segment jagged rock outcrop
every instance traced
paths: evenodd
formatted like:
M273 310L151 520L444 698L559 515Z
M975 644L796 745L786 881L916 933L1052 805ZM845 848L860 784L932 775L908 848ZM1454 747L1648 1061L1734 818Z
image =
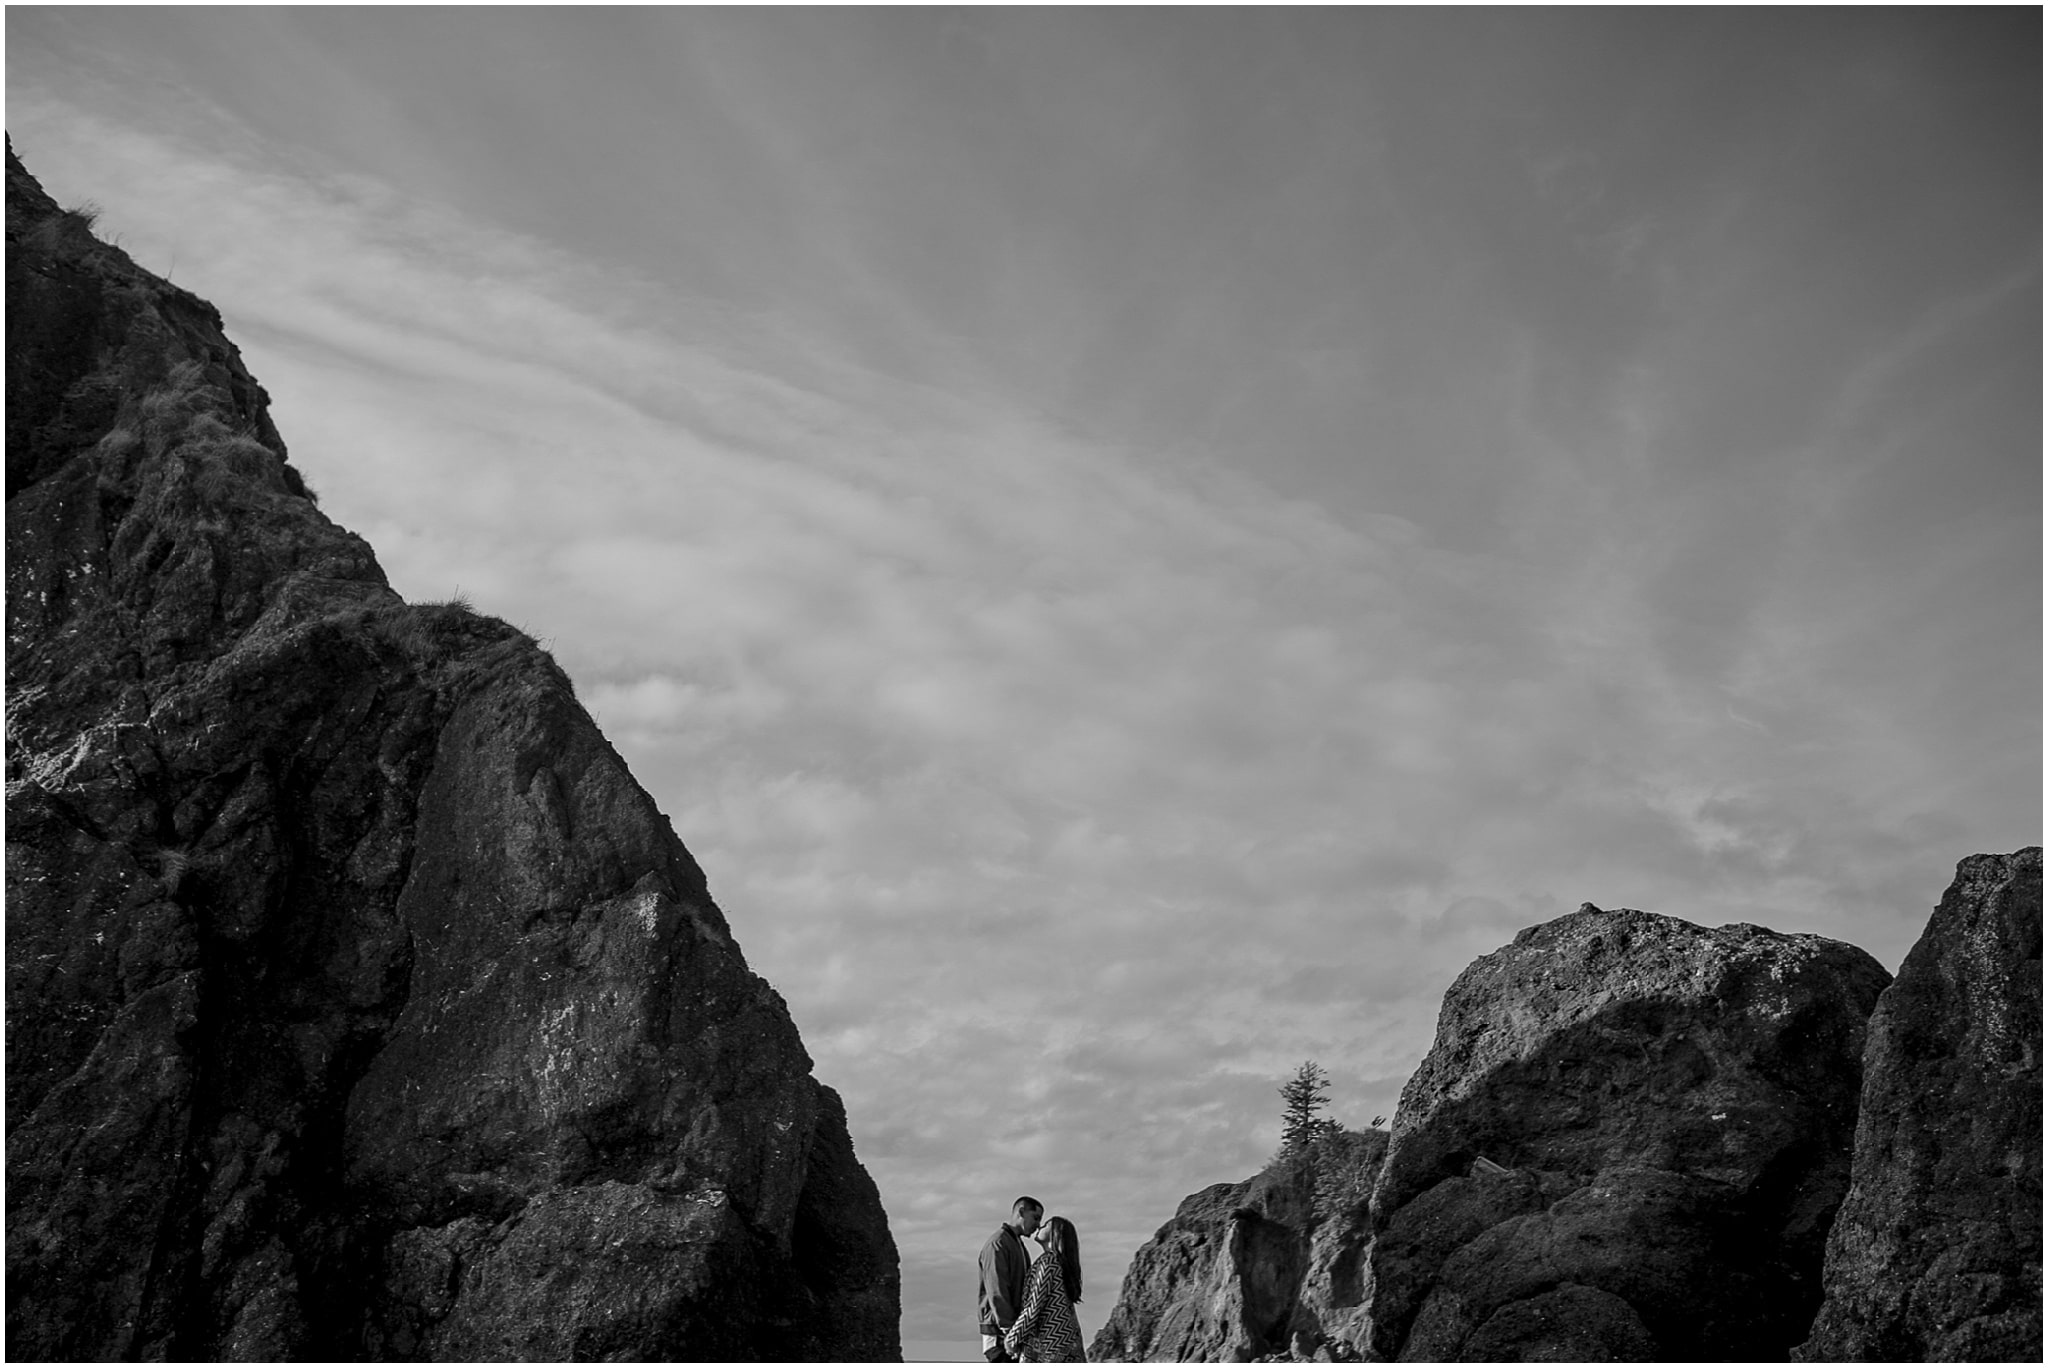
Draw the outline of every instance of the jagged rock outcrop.
M1877 1004L1866 1051L1851 1186L1830 1232L1824 1276L1826 1299L1797 1358L1810 1361L2040 1361L2042 1353L2042 911L2040 847L1964 859L1922 936Z
M1092 1361L1248 1361L1285 1344L1296 1286L1307 1260L1306 1228L1313 1208L1313 1192L1298 1171L1266 1172L1240 1183L1214 1185L1185 1199L1173 1216L1133 1258L1114 1308L1088 1351Z
M460 603L408 607L388 586L368 546L319 513L212 307L138 268L49 200L9 151L7 206L7 1355L16 1359L897 1359L898 1259L878 1197L777 993L750 970L696 864L534 641Z
M1469 967L1446 994L1433 1047L1406 1088L1373 1197L1361 1348L1377 1359L1458 1361L1517 1359L1782 1359L1805 1335L1819 1301L1823 1242L1847 1185L1867 1018L1889 976L1867 953L1839 942L1739 925L1709 930L1667 916L1587 908L1533 929Z
M1175 1214L1133 1258L1116 1305L1088 1351L1093 1361L1243 1362L1278 1354L1311 1354L1332 1342L1359 1304L1366 1201L1387 1143L1384 1131L1349 1132L1318 1143L1312 1153L1278 1161L1260 1174L1237 1184L1216 1184L1184 1200Z

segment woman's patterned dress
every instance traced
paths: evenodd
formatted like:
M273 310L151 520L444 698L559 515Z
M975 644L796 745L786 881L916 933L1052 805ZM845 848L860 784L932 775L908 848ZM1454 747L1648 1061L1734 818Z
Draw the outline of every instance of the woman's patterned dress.
M1087 1362L1080 1327L1056 1257L1046 1253L1035 1262L1028 1273L1022 1308L1005 1337L1005 1348L1019 1362Z

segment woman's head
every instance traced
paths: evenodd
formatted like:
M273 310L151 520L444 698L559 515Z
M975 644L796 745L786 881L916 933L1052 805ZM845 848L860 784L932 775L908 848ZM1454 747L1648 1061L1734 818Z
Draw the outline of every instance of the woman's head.
M1081 1274L1078 1250L1078 1237L1074 1225L1064 1217L1055 1216L1046 1219L1035 1233L1035 1237L1050 1256L1058 1259L1067 1294L1071 1300L1077 1302L1081 1300Z

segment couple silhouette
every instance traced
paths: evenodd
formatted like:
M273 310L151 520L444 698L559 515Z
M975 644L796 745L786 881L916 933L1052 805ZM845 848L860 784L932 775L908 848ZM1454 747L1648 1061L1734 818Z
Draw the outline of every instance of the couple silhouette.
M990 1362L1086 1362L1086 1355L1073 1305L1082 1298L1077 1233L1065 1217L1045 1218L1043 1205L1031 1196L1021 1196L1012 1204L1012 1216L986 1241L979 1256L980 1286L978 1311L983 1357ZM1034 1263L1024 1244L1028 1236L1042 1247Z

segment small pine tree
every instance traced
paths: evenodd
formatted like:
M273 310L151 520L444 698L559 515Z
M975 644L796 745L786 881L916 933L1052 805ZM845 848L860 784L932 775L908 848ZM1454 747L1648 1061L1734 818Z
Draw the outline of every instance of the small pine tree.
M1328 1076L1314 1061L1307 1061L1300 1066L1292 1078L1278 1089L1284 1101L1281 1152L1283 1156L1296 1154L1338 1128L1335 1122L1318 1116L1328 1097Z

